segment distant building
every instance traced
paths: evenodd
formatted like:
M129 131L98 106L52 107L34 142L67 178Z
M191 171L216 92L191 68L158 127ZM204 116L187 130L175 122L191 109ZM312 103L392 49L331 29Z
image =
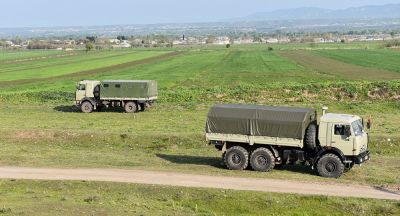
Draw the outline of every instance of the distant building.
M229 37L224 36L222 37L216 37L213 43L215 45L226 45L230 43L230 41Z
M252 44L254 40L252 39L254 38L236 38L238 39L234 39L233 43L236 44Z
M277 38L270 38L266 40L266 43L269 43L274 44L279 42Z

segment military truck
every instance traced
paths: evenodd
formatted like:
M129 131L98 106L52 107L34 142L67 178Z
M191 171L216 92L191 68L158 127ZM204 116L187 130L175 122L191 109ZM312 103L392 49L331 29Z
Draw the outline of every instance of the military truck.
M307 164L317 171L320 176L332 178L338 178L346 171L350 170L354 164L360 164L370 159L368 148L368 135L363 128L363 121L360 117L353 115L326 113L327 107L323 109L323 114L318 122L316 109L265 106L255 105L231 105L216 105L209 110L206 126L206 139L218 149L223 152L223 160L226 167L232 170L244 170L250 165L253 170L265 172L272 170L276 166L298 163Z
M85 113L90 113L94 111L100 111L104 106L105 108L112 107L123 107L127 113L134 113L140 111L144 111L146 107L150 107L158 98L157 82L150 80L109 80L103 81L83 80L77 84L75 96L76 105Z

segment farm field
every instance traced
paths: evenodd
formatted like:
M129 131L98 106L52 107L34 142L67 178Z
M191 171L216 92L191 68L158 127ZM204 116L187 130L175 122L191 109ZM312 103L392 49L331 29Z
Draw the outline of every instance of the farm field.
M67 56L63 58L53 58L27 62L19 62L12 64L6 64L1 67L0 72L1 76L0 81L7 81L23 79L28 79L48 77L57 76L76 72L116 65L132 61L135 61L164 54L167 52L155 52L147 51L145 52L103 52L87 55L83 54L71 56Z
M230 48L214 47L137 50L133 49L91 52L74 52L73 56L60 52L42 51L24 52L20 54L8 53L0 54L0 115L2 122L0 126L0 166L51 167L86 167L125 168L261 178L292 179L300 181L350 183L364 184L396 190L400 187L400 128L398 124L400 120L400 65L396 59L399 52L382 48L376 43L313 45L303 44L275 45L273 51L268 51L268 46L234 46ZM361 167L356 167L338 180L325 179L317 176L307 167L297 165L289 166L266 173L247 171L238 172L226 170L222 165L220 153L204 141L204 126L208 108L216 103L247 103L320 108L328 104L330 112L353 113L366 118L371 114L374 119L370 145L372 160ZM39 196L24 192L31 184L34 194L52 193L50 197L40 197L41 206L50 206L65 196L59 212L72 207L77 210L105 214L113 210L118 214L124 205L127 209L139 209L137 213L176 211L180 214L208 214L219 213L224 210L215 204L208 213L203 207L209 205L221 195L220 191L129 185L130 190L138 197L127 197L118 193L126 184L28 181L0 181L0 191L5 187L14 187L14 191L1 193L0 203L4 200L14 200L23 193L26 203L33 203L32 197ZM153 79L158 81L160 99L153 108L141 113L130 115L116 109L89 114L80 113L73 107L76 82L82 79ZM342 199L322 197L300 197L299 201L311 206L317 203L328 202L327 211L333 206L343 209L350 209L354 215L361 210L378 214L396 215L399 203L363 199L363 207L354 207L359 200L353 199L346 203ZM253 200L247 197L268 196L281 203L293 200L298 196L241 192L230 192L230 196L241 196L245 200ZM29 204L7 201L3 211L30 213ZM160 208L144 203L155 197L144 190L159 191L166 194L168 201L159 201ZM179 201L177 205L170 203L183 190L187 201ZM100 196L99 200L88 203L83 200L90 196ZM129 201L141 203L139 197L146 201L137 206L128 206ZM206 199L206 194L213 194L210 203L197 201ZM72 188L77 188L73 195L62 195ZM125 200L123 205L111 204L116 199ZM238 211L252 212L243 204ZM308 208L304 214L314 214L313 208ZM232 198L221 205L236 202ZM283 205L276 205L277 213ZM47 191L46 187L60 189ZM264 207L263 201L256 209ZM98 195L104 187L104 194Z
M28 51L4 51L0 52L0 62L3 63L7 63L8 61L9 60L14 62L17 61L23 61L34 60L40 58L47 58L56 56L61 55L59 56L70 55L75 54L75 52L66 53L65 51L51 50L30 50Z
M346 52L342 52L338 50L333 50L329 51L325 50L316 51L323 56L331 58L344 62L365 67L375 68L380 69L391 71L400 72L400 52L397 50L391 50L376 49L372 50L347 50Z

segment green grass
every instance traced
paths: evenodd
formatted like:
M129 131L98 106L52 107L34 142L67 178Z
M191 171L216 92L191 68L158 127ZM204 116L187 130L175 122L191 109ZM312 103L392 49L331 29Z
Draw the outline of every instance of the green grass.
M340 50L328 50L318 51L322 56L332 58L340 61L361 66L388 70L391 71L400 72L400 52L396 50L382 49L370 49L366 50L346 50L345 52Z
M32 56L56 55L55 52L8 54L6 62L0 63L0 80L14 80L16 85L0 86L0 114L2 122L0 126L0 165L43 167L94 167L140 169L218 175L284 179L315 182L353 183L396 188L400 186L399 166L400 146L399 126L400 106L398 102L400 95L400 80L383 80L376 76L377 81L352 80L319 71L284 56L278 50L293 52L298 49L308 50L319 57L343 63L343 56L353 56L354 61L347 62L361 70L379 68L396 72L397 62L393 63L394 51L379 49L380 43L357 43L353 44L319 44L312 47L308 44L273 45L274 51L266 50L269 45L249 46L233 45L230 49L212 46L197 48L179 48L180 54L166 60L159 60L121 68L112 69L106 73L86 75L49 80L45 79L26 84L18 83L20 79L46 78L158 56L178 49L153 49L148 51L141 49L110 50L86 53L77 51L71 56L38 59L17 63L11 61ZM220 153L204 141L205 120L209 107L216 103L248 103L319 108L323 105L328 105L331 112L357 114L365 118L372 114L374 118L370 147L373 156L371 161L344 174L340 179L334 180L319 177L307 167L299 165L290 166L267 173L249 171L229 171L223 167ZM399 205L393 202L370 200L300 196L258 193L143 186L122 184L82 182L2 181L0 185L0 212L31 215L49 208L49 215L60 214L71 212L92 214L179 214L230 215L234 213L266 214L265 213L309 215L322 214L338 211L338 215L345 214L397 214ZM160 98L155 107L144 112L132 115L113 110L86 115L72 110L76 82L82 79L153 79L158 81ZM365 46L370 62L376 57L383 64L366 65L362 56ZM319 65L329 70L328 65Z
M0 62L12 60L27 60L31 58L46 57L58 55L68 54L71 53L70 51L66 52L67 51L49 50L36 50L16 51L7 51L1 50L0 53Z
M304 196L288 194L282 194L205 189L140 185L115 183L76 182L52 181L8 181L2 180L0 184L0 214L11 215L114 215L324 215L328 214L337 215L399 215L400 203L395 201L317 196Z
M117 55L113 52L102 52L100 55L96 53L94 54L91 53L87 54L55 59L49 59L42 61L29 62L20 64L7 65L0 69L0 81L7 81L23 79L42 78L63 75L93 69L100 68L143 59L164 54L167 52L157 51L143 51L141 52L130 52ZM91 56L95 54L95 57Z
M221 164L221 153L211 146L207 145L204 138L204 125L209 105L200 105L190 108L162 104L158 104L155 108L136 115L123 114L120 109L107 112L93 113L88 115L77 112L72 112L71 106L15 105L0 106L0 115L3 116L0 132L5 135L0 138L2 149L0 153L0 165L48 167L102 167L161 170L219 175L248 176L263 178L293 179L315 181L332 181L317 176L306 166L289 166L282 170L275 170L270 173L261 173L250 171L228 171ZM329 109L333 112L356 113L366 117L371 113L375 119L374 127L370 134L372 138L370 146L373 156L373 160L362 167L355 168L336 181L342 183L353 183L356 178L358 184L400 186L399 165L400 146L397 123L400 115L398 107L395 103L370 104L366 103L336 106L332 104ZM317 104L308 104L309 107L317 107ZM291 106L301 106L294 102ZM385 112L380 111L385 106ZM388 142L389 137L392 141Z
M264 49L271 46L275 50L337 50L360 49L379 49L385 47L385 42L379 41L374 42L362 42L340 43L314 43L310 42L300 43L266 44L241 45L236 45L234 44L230 47L235 48L239 48L260 49Z

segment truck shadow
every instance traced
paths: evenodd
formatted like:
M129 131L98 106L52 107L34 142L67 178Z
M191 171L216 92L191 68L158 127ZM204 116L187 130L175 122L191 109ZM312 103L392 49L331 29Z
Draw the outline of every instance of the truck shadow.
M204 165L221 169L226 169L226 168L223 164L221 157L204 157L198 156L176 155L156 154L156 156L160 158L168 161L175 164L179 164L200 165ZM300 173L304 174L315 175L315 173L310 167L299 164L296 164L292 165L286 165L281 167L277 167L274 169L279 170L283 170L291 172ZM247 170L251 170L251 169L250 165Z
M68 113L81 112L79 108L75 106L71 105L72 106L61 105L53 108L55 111L60 112ZM94 111L97 112L107 112L114 113L112 112L119 113L123 113L125 112L123 108L115 107L110 108L104 109L100 111Z
M224 168L224 167L220 158L216 157L204 157L196 156L176 155L156 154L156 156L160 158L176 164L185 164L200 165L204 165L213 167L218 168Z
M303 165L299 164L295 164L291 165L286 165L273 168L276 170L282 170L296 173L307 174L315 176L316 175L315 171L314 171L308 166Z
M77 112L80 110L76 107L71 105L71 106L62 105L60 106L54 107L54 110L58 112L63 112L68 113Z

